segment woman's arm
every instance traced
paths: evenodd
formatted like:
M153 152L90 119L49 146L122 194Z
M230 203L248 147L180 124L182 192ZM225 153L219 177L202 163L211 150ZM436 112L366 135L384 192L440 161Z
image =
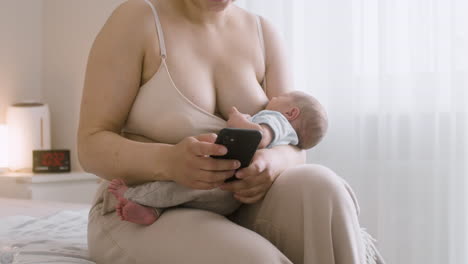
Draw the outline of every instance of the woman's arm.
M168 151L168 145L142 143L126 139L120 136L120 131L126 119L139 88L144 54L145 34L144 30L135 30L136 28L145 29L145 9L136 1L128 1L117 8L110 17L95 39L89 55L81 106L80 119L78 133L78 158L85 171L95 174L105 179L122 178L129 182L136 181L163 180L167 179L164 168L157 164L164 164L164 153Z
M272 24L262 17L261 18L265 47L266 59L265 57L266 65L265 77L266 85L266 94L269 99L276 96L296 90L294 86L292 75L287 58L287 51L284 42ZM293 146L288 145L286 146L275 146L272 150L278 149L281 156L280 162L282 163L283 170L291 166L305 163L306 157L306 151L305 151Z
M146 38L156 31L151 11L144 1L128 1L115 10L96 38L90 53L88 63L82 100L78 133L78 152L79 160L84 170L109 180L116 178L122 178L127 183L132 184L157 180L171 180L195 189L211 189L219 185L226 179L232 176L235 169L241 165L236 162L227 160L216 160L206 156L210 155L223 155L227 150L222 146L214 144L215 135L202 135L195 137L188 137L176 145L132 141L121 136L120 132L127 118L135 98L141 85L142 67L145 54L145 44L149 42Z

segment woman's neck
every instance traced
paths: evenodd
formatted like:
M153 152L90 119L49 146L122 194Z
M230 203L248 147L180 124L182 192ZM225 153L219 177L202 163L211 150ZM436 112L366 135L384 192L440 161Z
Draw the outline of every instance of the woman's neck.
M169 0L179 11L189 20L194 24L207 25L216 25L223 24L225 21L227 16L227 12L230 8L230 5L223 9L219 9L213 8L211 11L208 7L204 6L196 0Z

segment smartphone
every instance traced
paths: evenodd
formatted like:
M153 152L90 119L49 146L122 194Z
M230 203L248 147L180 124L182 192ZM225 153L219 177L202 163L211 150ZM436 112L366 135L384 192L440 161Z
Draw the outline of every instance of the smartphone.
M227 154L220 156L210 156L217 159L231 159L240 161L241 165L239 169L244 168L249 166L252 159L255 153L262 138L262 134L257 130L244 129L230 128L223 128L219 133L215 144L224 145L228 150ZM226 182L232 181L238 179L234 176L226 180Z

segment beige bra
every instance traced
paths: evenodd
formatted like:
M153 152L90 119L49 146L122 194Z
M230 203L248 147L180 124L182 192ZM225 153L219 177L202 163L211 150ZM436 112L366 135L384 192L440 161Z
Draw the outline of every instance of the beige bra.
M140 88L132 107L124 127L122 130L122 135L132 139L172 144L176 144L186 137L207 133L216 133L221 129L226 127L226 121L219 117L206 111L195 104L182 94L174 83L166 63L166 59L167 55L163 32L159 17L155 7L149 0L144 1L151 7L154 17L158 35L160 48L161 63L158 70L154 76ZM257 16L257 23L262 47L265 52L264 43L261 25L259 18Z

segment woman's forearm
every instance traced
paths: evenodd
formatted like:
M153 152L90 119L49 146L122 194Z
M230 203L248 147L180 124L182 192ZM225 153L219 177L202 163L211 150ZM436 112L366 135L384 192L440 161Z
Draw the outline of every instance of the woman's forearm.
M297 165L304 164L306 161L306 151L291 145L279 145L272 148L273 151L277 151L278 153L274 156L278 157L278 158L277 162L281 162L283 164L283 168L286 169Z
M89 135L78 136L78 154L79 160L83 168L87 172L92 173L104 179L109 180L116 178L124 179L129 184L134 184L158 180L170 180L165 166L169 163L168 158L172 145L157 143L146 143L130 140L110 131L102 131Z

